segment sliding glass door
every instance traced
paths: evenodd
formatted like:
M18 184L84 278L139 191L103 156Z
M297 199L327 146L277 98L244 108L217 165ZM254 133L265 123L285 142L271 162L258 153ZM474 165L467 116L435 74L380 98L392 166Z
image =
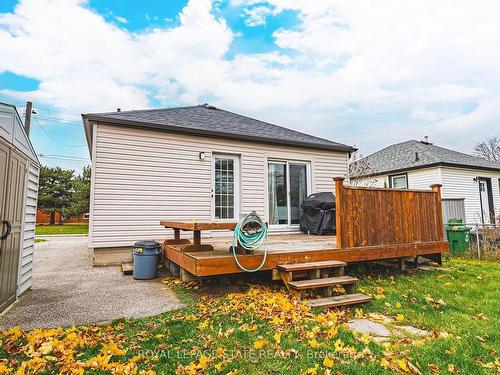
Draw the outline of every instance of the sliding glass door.
M301 204L308 193L308 164L303 162L279 161L268 162L268 191L269 213L269 224L273 226L282 226L291 227L299 224L302 213Z
M269 204L269 225L288 225L288 214L287 181L287 167L286 163L273 162L268 164L268 182Z

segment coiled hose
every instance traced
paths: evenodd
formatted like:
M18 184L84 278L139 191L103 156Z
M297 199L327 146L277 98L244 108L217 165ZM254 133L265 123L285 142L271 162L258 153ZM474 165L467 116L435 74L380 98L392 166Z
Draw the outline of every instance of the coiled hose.
M268 237L268 229L266 224L255 211L253 211L238 222L236 226L233 235L232 252L236 263L241 270L248 272L257 272L262 268L267 258L268 247L267 243ZM254 269L249 269L242 266L237 257L236 250L238 245L246 250L254 251L260 247L264 242L264 255L262 261L258 267Z

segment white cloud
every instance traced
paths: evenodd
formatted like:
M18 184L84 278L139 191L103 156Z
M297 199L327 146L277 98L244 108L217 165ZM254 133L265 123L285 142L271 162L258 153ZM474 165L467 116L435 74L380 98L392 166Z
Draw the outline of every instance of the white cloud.
M271 8L267 6L255 6L253 7L244 8L242 17L246 18L245 19L245 24L250 27L253 27L266 24L266 20L267 16L271 15L273 12Z
M339 139L360 145L360 138L369 151L389 143L413 137L422 138L424 132L444 144L453 139L466 150L471 150L473 143L486 136L500 133L500 107L490 105L500 99L500 25L494 15L500 13L500 3L495 1L472 2L448 0L437 2L431 0L406 2L402 7L399 1L383 0L356 2L345 0L269 0L264 4L275 8L275 13L285 10L296 10L299 21L297 27L275 31L276 45L291 53L294 62L281 66L263 61L257 56L250 56L258 61L249 62L248 58L238 58L233 61L232 74L225 82L221 92L228 90L232 94L219 96L239 107L249 107L256 113L262 112L276 118L297 107L301 108L301 115L296 117L309 124L294 123L297 128L314 129L333 138L340 134ZM475 104L471 113L461 107L470 103ZM249 6L256 3L252 0L247 2L238 1L240 6ZM236 85L245 95L233 96L237 90ZM268 80L255 80L255 71L259 77L268 77ZM247 76L240 74L247 69Z
M114 19L120 23L125 24L129 23L128 22L128 21L125 17L119 16L115 16Z
M214 82L222 77L224 66L222 56L228 49L233 36L223 20L218 20L211 13L210 0L191 0L181 13L179 26L140 33L131 33L106 22L103 17L86 8L84 0L23 0L15 9L15 13L0 15L0 72L6 70L42 81L39 89L29 94L2 90L3 94L19 97L28 95L38 103L52 105L63 111L74 113L106 110L140 108L148 107L151 93L156 93L167 102L179 101L179 97L191 104L199 96L209 91Z

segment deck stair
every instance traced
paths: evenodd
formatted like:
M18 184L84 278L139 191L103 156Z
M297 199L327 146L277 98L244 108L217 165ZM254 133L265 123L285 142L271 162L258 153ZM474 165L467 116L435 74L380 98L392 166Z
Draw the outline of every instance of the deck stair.
M311 296L322 296L322 298L313 298L307 300L310 307L338 307L369 302L373 298L360 293L356 293L357 278L344 275L344 268L348 265L344 262L335 260L329 261L321 261L278 265L277 269L285 285L292 295L301 300L307 295ZM340 287L345 294L337 295L333 296L334 291Z

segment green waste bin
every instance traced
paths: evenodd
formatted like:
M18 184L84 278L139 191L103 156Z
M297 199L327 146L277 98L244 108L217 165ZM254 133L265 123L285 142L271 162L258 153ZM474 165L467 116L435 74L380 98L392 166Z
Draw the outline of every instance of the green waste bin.
M450 252L453 254L460 254L469 249L469 240L470 232L472 228L464 226L461 219L450 219L446 227L447 237L449 245Z

